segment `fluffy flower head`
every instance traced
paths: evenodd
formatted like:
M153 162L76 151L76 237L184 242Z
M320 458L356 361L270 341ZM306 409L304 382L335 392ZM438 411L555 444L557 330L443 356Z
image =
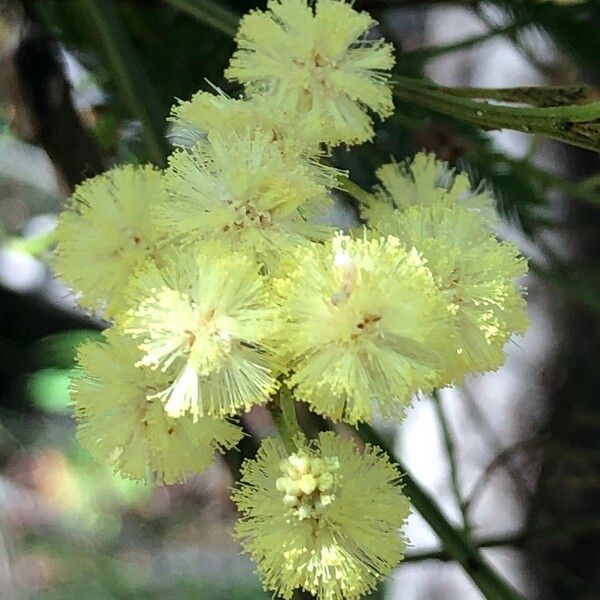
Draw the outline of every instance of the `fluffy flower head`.
M309 113L301 114L291 112L288 107L278 104L272 96L265 94L258 94L248 99L233 99L218 90L215 94L202 91L197 92L190 100L178 103L171 109L171 120L175 126L178 137L189 138L191 145L199 140L204 135L218 134L225 137L231 134L245 136L250 128L271 135L272 143L279 144L284 152L300 154L304 153L312 156L321 154L319 147L322 135L321 122Z
M210 246L203 247L203 253L185 253L159 269L152 267L137 276L130 291L131 298L137 298L137 305L128 312L122 325L124 332L134 337L143 355L138 364L165 372L172 370L177 375L169 386L157 392L156 396L164 401L167 414L176 418L190 412L195 419L205 415L231 415L267 400L275 384L270 368L270 353L263 343L273 317L269 307L258 265L242 255L228 252L223 246Z
M331 173L317 165L281 151L280 145L272 143L272 134L249 132L242 136L211 136L210 142L201 142L188 151L180 151L173 155L165 176L165 183L169 198L156 209L157 220L169 235L186 239L220 239L229 246L246 248L268 265L277 263L282 250L291 244L306 243L306 238L321 238L326 234L327 228L310 221L310 217L328 205L329 200L325 185L333 183Z
M392 163L381 166L377 171L377 176L382 184L375 189L375 196L372 203L364 208L362 212L364 217L371 221L383 222L392 216L395 209L404 210L412 206L431 206L435 204L460 205L468 208L479 214L490 226L495 222L495 215L493 199L485 189L473 190L467 175L463 173L458 173L449 167L447 163L438 159L435 155L422 152L415 155L414 160L401 163Z
M309 113L323 125L321 141L330 144L363 142L373 136L372 121L367 111L372 111L382 117L388 117L393 109L392 94L387 82L394 60L392 46L382 41L366 39L365 35L375 23L367 13L355 11L350 4L339 0L317 0L312 8L303 0L270 0L266 11L253 11L243 18L236 38L238 46L225 76L242 83L250 94L269 92L280 105L289 107L298 113Z
M301 444L297 453L289 455L280 443L270 439L264 441L255 460L244 463L241 481L233 497L242 515L236 527L236 535L256 563L265 588L287 600L291 599L295 589L304 589L320 600L356 600L374 588L379 579L390 571L404 556L405 542L399 532L409 512L409 501L403 496L399 485L400 475L380 449L368 446L362 454L353 443L330 432L320 434L319 439L309 445Z
M73 381L71 393L75 406L78 423L77 435L80 442L98 462L111 465L120 474L129 478L143 480L153 473L156 482L169 484L181 481L190 473L200 473L210 465L216 451L232 448L241 439L241 429L227 421L205 418L194 421L189 416L178 419L171 418L165 413L162 403L153 396L168 380L171 374L154 371L146 367L135 367L135 358L141 356L134 341L110 330L105 335L105 342L87 342L78 350L78 361L82 371Z
M308 402L316 412L351 423L372 419L376 408L385 416L401 415L413 394L420 390L428 390L438 383L440 365L448 346L447 341L452 334L443 296L435 286L432 276L417 252L404 250L397 238L357 239L339 235L326 248L317 245L297 253L297 269L289 276L274 283L280 299L282 322L278 335L291 371L290 386L294 386L297 398Z
M527 264L513 244L497 240L477 215L462 205L438 203L427 206L413 206L403 212L395 210L373 225L379 232L396 236L408 247L414 246L422 253L439 289L446 297L448 309L452 315L457 334L454 339L457 353L448 361L447 383L460 381L465 373L497 369L505 360L504 346L513 334L524 332L528 324L523 289L514 280L527 274Z
M132 273L143 265L146 260L153 257L157 249L160 239L149 209L154 204L159 202L161 197L161 173L150 166L141 167L123 166L86 181L76 189L67 207L60 216L56 233L58 245L54 261L55 270L75 291L80 292L81 305L94 310L104 308L107 316L112 317L123 308L123 291Z

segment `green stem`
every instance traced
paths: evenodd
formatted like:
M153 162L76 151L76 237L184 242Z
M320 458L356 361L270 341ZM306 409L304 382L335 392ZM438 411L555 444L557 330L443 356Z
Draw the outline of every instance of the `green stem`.
M600 519L580 520L570 523L565 523L558 527L530 531L524 530L519 532L496 536L483 537L473 541L474 545L479 548L492 548L504 546L522 547L528 544L568 543L578 536L583 535L588 535L593 532L600 531ZM427 560L449 561L453 559L445 549L431 549L411 552L404 558L404 562L417 562Z
M281 409L277 406L270 406L269 409L274 423L281 439L287 452L291 454L296 452L297 448L283 416Z
M458 562L488 600L523 600L519 593L497 573L463 531L451 525L428 492L423 489L406 468L397 458L395 462L403 473L403 488L415 508L427 522L443 543L445 550L452 559ZM389 454L392 459L392 454L382 439L373 428L367 425L361 425L359 429L361 436L366 442L379 446Z
M298 450L296 440L303 435L302 431L298 423L293 399L287 387L282 386L268 406L274 423L277 429L281 439L287 451L291 454Z
M34 257L39 257L50 249L54 244L56 240L55 229L50 230L50 231L26 238L13 237L6 239L6 246L11 249Z
M296 411L295 404L291 393L287 387L283 386L279 393L279 404L284 421L288 430L294 439L304 436L298 421Z
M517 107L477 102L453 93L454 88L442 88L429 81L395 75L394 79L396 95L401 95L404 88L411 94L439 108L443 108L443 103L449 102L447 110L459 113L466 116L473 117L472 111L477 110L484 114L478 116L483 122L484 126L494 126L495 122L506 124L506 128L513 128L509 120L516 119L515 125L522 126L530 123L543 124L550 119L567 119L575 123L592 121L600 117L600 101L591 102L580 105L557 106L547 107ZM490 119L492 123L487 123L485 119Z
M463 527L465 531L469 531L469 524L467 506L464 500L460 486L454 441L450 429L446 414L443 407L440 395L438 390L434 390L432 394L432 398L437 417L440 427L448 461L450 480L452 491L456 502L461 514L463 523Z
M412 51L400 54L398 58L398 64L402 66L407 63L411 64L415 63L420 64L432 58L450 53L467 49L498 36L508 34L522 27L524 23L512 23L504 27L493 29L484 33L465 38L459 41L442 45L422 48Z

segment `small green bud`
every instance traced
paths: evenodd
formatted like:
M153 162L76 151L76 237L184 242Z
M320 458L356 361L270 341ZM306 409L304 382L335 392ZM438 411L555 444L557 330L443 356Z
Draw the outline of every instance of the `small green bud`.
M285 506L290 507L295 507L298 503L298 498L294 495L290 495L286 494L283 499L283 502Z
M312 474L308 474L303 476L300 480L298 484L300 489L304 494L309 495L313 493L317 488L317 482L315 478Z
M340 466L339 459L336 457L328 457L324 459L327 466L327 470L330 471L335 471L339 470Z
M302 522L302 520L310 518L312 515L313 510L311 506L307 504L303 503L299 506L298 511L298 517Z
M319 477L318 486L319 491L324 492L330 491L332 489L334 481L333 476L330 472L325 472Z
M314 476L319 476L326 471L326 466L323 460L319 458L313 458L311 461L311 471Z
M291 466L296 470L302 475L308 473L310 466L310 461L309 457L302 453L303 454L297 453L299 454L292 454L288 459Z

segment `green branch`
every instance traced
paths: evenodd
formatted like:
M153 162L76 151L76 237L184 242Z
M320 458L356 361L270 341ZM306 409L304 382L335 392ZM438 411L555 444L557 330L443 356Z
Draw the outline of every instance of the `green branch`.
M543 107L517 107L494 104L483 101L478 101L449 92L450 88L440 88L426 81L404 77L395 76L394 95L400 99L458 119L472 123L484 129L509 129L550 138L581 147L600 152L600 101L578 105Z
M461 87L450 87L438 86L437 90L457 96L475 99L486 99L509 103L521 103L544 108L570 105L584 100L590 95L591 89L585 85L574 85L570 86L528 86L501 88Z
M464 532L451 525L431 496L420 485L407 470L400 460L394 460L403 473L403 488L414 507L427 522L443 543L445 551L452 559L459 563L475 584L488 600L520 600L521 596L496 572ZM367 425L362 425L358 427L362 438L367 442L378 446L387 451L393 461L392 454L382 439L373 428Z
M142 137L149 159L159 166L164 166L169 152L169 147L164 135L165 119L157 96L131 43L121 20L117 9L112 0L81 0L84 13L94 27L101 43L116 83L133 117L140 121L142 128Z

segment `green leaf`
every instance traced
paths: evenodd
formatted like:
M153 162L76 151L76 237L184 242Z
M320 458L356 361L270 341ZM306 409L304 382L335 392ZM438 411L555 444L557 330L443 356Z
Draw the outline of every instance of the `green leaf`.
M234 37L236 33L241 15L221 5L210 0L163 0L168 4L190 15L205 25L230 37Z
M51 368L38 371L30 376L27 383L27 393L30 398L32 403L37 407L49 413L67 414L71 411L70 404L69 385L72 371Z
M103 340L102 334L98 331L81 329L62 332L49 335L36 341L29 353L28 359L32 369L43 369L52 368L69 370L75 366L75 359L78 347L85 342L92 340Z
M93 25L102 44L106 60L133 117L139 120L142 126L142 136L148 157L157 165L164 166L170 149L165 138L165 115L154 90L131 43L112 0L81 0L81 5L85 10L87 17Z

